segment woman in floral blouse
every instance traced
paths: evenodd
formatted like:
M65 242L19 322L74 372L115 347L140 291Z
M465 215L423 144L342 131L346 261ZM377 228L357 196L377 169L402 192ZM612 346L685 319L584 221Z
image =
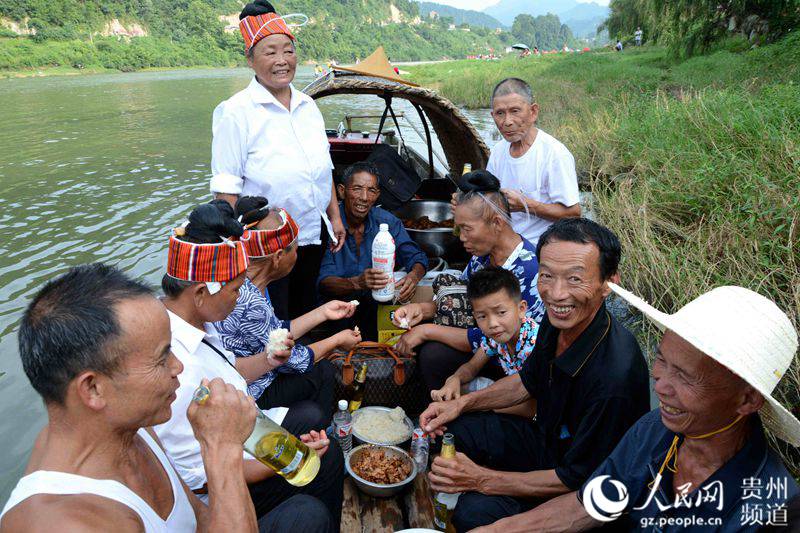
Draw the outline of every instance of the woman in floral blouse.
M537 289L538 262L535 253L535 246L515 232L510 223L510 212L507 199L500 191L500 184L496 177L483 169L461 176L460 192L453 196L455 224L460 228L460 238L465 248L473 256L460 277L467 282L474 273L488 266L499 267L510 271L518 278L522 296L532 317L538 324L544 315L544 307ZM420 322L435 318L437 308L434 302L408 304L395 311L394 320L397 325L406 323L412 328L397 342L397 349L403 353L418 352L420 371L429 390L439 389L458 367L470 359L473 351L479 347L482 335L478 327L462 328Z

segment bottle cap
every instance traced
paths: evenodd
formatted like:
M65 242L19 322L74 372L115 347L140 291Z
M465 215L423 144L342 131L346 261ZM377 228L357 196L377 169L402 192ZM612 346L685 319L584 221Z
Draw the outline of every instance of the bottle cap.
M389 231L389 227L388 224L384 223L381 223L379 226L379 230L382 231Z
M348 406L348 402L345 400L339 400L338 402L338 406L339 410L347 410Z

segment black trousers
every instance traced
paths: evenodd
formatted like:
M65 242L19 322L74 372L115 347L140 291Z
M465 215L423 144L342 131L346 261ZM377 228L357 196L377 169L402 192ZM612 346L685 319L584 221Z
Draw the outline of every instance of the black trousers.
M456 448L478 464L496 470L522 472L551 469L556 466L549 458L544 449L544 439L536 423L530 419L512 415L499 414L492 412L467 413L448 425L448 430L454 435ZM456 530L460 532L490 524L500 519L527 511L542 502L505 496L488 496L475 492L461 494L452 519Z
M261 517L279 509L282 503L287 503L293 496L302 495L315 498L322 504L331 518L331 526L328 530L334 533L338 532L341 514L343 495L344 467L342 452L335 441L331 440L330 448L321 459L321 467L315 479L305 487L296 487L290 484L283 478L277 475L255 484L249 485L249 490L257 516ZM297 437L312 430L318 430L326 428L330 419L325 415L317 404L307 399L291 406L283 422L282 426Z
M418 350L418 364L427 392L442 388L447 378L454 374L460 366L470 360L473 354L469 352L462 352L440 342L431 341L422 344ZM506 376L503 370L495 362L490 362L481 370L480 375L496 380Z
M299 494L291 497L260 518L258 522L259 533L281 533L301 530L305 533L330 533L334 531L333 519L324 504L319 500L311 496Z
M313 365L312 369L305 373L299 374L279 374L276 378L257 400L257 405L262 409L268 409L281 406L291 407L298 402L308 400L318 405L324 417L329 421L333 417L334 404L335 366L329 360L322 360Z

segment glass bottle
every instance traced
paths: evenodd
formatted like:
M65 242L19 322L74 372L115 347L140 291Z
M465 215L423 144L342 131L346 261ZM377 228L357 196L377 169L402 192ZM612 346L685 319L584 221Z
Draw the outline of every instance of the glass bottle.
M437 529L441 531L447 531L452 515L457 503L460 493L451 493L438 492L434 499L434 524ZM454 458L456 453L453 434L448 433L444 435L440 453L440 457L445 458Z
M274 470L291 484L298 487L304 486L313 481L320 469L320 460L317 453L300 440L263 414L261 410L256 407L257 417L253 431L244 444L244 449L256 459ZM201 405L210 397L210 390L201 384L194 393L193 400Z
M347 398L349 399L349 405L348 409L351 413L360 408L363 401L367 369L367 363L364 361L353 383L347 386L346 391Z

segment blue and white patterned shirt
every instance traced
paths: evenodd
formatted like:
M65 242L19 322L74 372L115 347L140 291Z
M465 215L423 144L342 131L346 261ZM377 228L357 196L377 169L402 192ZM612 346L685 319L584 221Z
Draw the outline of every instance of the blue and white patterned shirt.
M536 255L536 247L529 241L521 236L522 241L507 259L502 268L511 271L517 278L520 284L521 296L528 304L528 313L537 323L541 323L545 313L545 307L540 297L537 286L539 265ZM490 256L486 255L481 257L473 256L468 263L461 276L462 280L468 281L472 274L490 265ZM468 330L468 336L473 352L479 348L482 335L480 329L475 327Z
M266 348L270 331L281 328L289 329L289 322L278 320L268 294L262 293L248 278L240 289L236 307L225 320L212 324L224 347L239 357L247 357L259 354ZM278 373L304 373L312 368L315 354L309 347L295 343L290 357L286 363L248 384L248 393L257 400L274 380Z

